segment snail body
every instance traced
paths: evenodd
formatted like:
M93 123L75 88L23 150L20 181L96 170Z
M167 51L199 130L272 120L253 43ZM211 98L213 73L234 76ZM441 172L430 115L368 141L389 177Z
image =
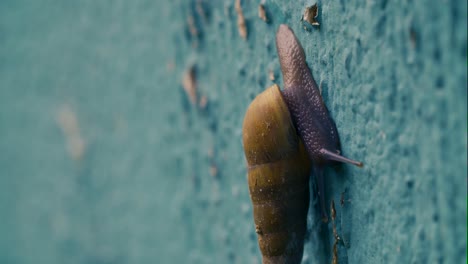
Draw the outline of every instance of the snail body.
M340 146L339 135L334 121L330 116L327 108L323 101L319 90L310 70L307 65L304 50L291 29L282 23L277 31L276 40L277 49L284 81L284 90L283 95L290 111L295 126L301 139L303 140L313 166L313 173L316 179L323 222L329 221L326 211L324 192L324 167L331 162L334 161L352 164L361 167L363 164L340 155Z
M258 241L263 257L263 263L301 263L304 239L307 225L307 213L309 205L309 177L311 170L316 178L323 220L327 221L324 193L323 175L324 167L333 161L343 162L361 166L361 162L351 160L340 155L340 143L337 128L326 107L306 62L304 51L291 29L285 25L280 25L275 38L284 82L284 92L275 84L257 96L248 108L243 122L243 145L248 167L248 179L250 195L253 205L253 212Z

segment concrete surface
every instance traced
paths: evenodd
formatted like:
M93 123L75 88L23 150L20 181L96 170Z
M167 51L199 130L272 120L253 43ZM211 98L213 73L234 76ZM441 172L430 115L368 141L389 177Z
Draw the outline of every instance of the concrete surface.
M309 65L317 81L322 84L323 96L338 126L345 155L366 162L363 169L346 166L329 169L327 181L327 201L335 200L337 211L336 228L343 242L338 245L339 263L465 263L467 246L467 1L319 1L321 29L304 30L300 21L301 14L310 1L264 1L271 23L267 24L258 18L257 7L260 1L243 0L242 7L248 31L247 41L239 36L234 1L121 1L45 1L2 0L0 8L0 263L260 263L260 256L253 224L241 138L241 126L245 109L254 96L273 83L268 77L271 69L281 87L282 82L274 40L277 26L283 22L292 28L304 47ZM309 234L302 263L331 263L332 225L319 223L313 194L309 217ZM198 99L204 107L194 106L184 91L182 81L184 74L193 65L198 89Z

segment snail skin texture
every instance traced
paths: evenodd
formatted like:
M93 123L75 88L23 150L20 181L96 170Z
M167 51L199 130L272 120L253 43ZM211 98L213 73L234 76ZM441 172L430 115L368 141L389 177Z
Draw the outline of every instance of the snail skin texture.
M250 195L253 205L254 222L259 244L263 257L263 263L300 263L302 258L304 239L307 226L307 213L309 205L309 176L312 170L317 182L318 192L324 222L328 219L325 207L323 176L324 167L333 161L337 161L362 166L362 163L340 156L340 147L339 136L334 122L331 118L305 60L304 50L289 27L281 24L275 38L283 76L285 89L282 93L278 86L274 85L257 96L247 109L243 125L243 144L248 167L248 179Z

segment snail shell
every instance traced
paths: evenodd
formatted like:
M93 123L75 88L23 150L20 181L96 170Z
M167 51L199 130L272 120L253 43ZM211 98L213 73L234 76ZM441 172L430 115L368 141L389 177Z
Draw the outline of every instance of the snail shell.
M243 138L244 150L248 166L248 180L250 195L253 205L253 212L259 246L263 256L263 263L300 263L302 258L304 237L307 229L307 213L309 205L309 176L311 169L311 164L306 150L300 138L298 137L285 101L277 85L273 85L257 96L247 110L243 125Z

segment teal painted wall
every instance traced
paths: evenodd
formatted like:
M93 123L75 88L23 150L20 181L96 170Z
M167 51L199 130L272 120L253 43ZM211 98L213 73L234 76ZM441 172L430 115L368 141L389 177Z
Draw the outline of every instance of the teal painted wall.
M273 71L277 84L282 84L274 39L279 23L289 24L305 49L308 63L318 83L322 83L324 100L337 124L345 155L365 161L364 169L345 166L329 170L327 180L327 203L332 199L337 203L337 229L344 241L338 246L340 263L466 263L467 185L467 1L319 1L321 30L304 31L300 22L302 11L309 1L264 1L272 23L267 24L257 17L258 1L241 1L249 32L246 42L239 36L234 1L22 1L2 0L0 8L0 263L260 263L246 179L246 170L241 139L241 126L245 109L254 97L272 83L268 71ZM303 263L330 263L333 239L331 224L320 224L314 205L316 199L313 194L309 217L309 231ZM182 76L191 65L195 67L198 95L207 99L206 108L193 106L182 88ZM191 35L187 17L192 17L198 34ZM346 201L343 206L338 202L343 192Z

